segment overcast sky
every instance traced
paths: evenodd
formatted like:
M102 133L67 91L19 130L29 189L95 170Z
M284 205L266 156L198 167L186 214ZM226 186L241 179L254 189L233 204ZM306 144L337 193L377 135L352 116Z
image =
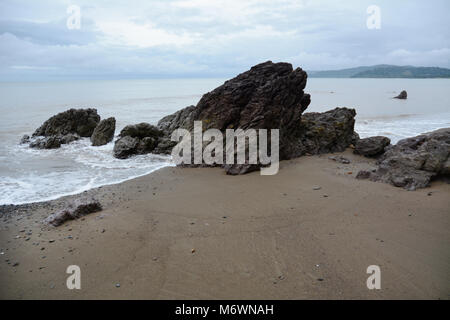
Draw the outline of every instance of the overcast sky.
M375 0L205 0L118 0L114 1L98 0L0 0L0 80L64 79L69 78L108 78L230 76L243 71L253 65L267 60L290 62L307 70L319 70L336 69L364 65L385 64L450 67L450 0L391 0L387 1ZM371 5L377 5L381 11L381 29L369 29L366 22L369 16L366 9ZM81 8L81 29L67 28L67 20L71 15L66 11L71 4Z

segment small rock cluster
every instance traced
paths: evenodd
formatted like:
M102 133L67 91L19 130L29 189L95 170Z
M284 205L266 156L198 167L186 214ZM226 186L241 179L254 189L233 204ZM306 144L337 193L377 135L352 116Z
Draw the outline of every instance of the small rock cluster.
M91 137L93 146L98 146L106 144L112 140L114 136L115 126L115 119L111 118L101 121L96 109L90 108L86 109L70 109L60 113L52 117L43 123L31 136L25 135L21 138L21 143L28 143L30 147L41 149L55 149L61 147L61 145L70 143L84 137Z
M377 162L378 168L373 172L363 171L359 172L357 177L360 179L367 179L389 183L395 186L404 188L408 190L414 190L418 188L424 188L428 186L432 178L450 175L450 127L414 137L401 140L396 145L387 147L385 152L381 155Z
M127 158L133 155L151 153L155 149L163 135L162 131L156 127L147 123L141 123L139 124L126 126L119 134L119 139L115 141L114 150L114 155L116 158L123 159Z

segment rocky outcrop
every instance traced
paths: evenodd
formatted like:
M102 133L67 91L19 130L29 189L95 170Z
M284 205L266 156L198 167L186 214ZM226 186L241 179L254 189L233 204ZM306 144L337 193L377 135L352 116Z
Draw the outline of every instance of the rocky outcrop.
M189 106L163 118L158 122L157 126L166 136L170 137L173 131L179 128L192 128L194 120L193 115L193 111L195 110L195 106Z
M81 137L90 137L100 120L100 117L97 113L96 109L71 109L64 112L62 112L50 118L41 125L33 134L31 138L27 135L24 135L21 140L21 143L29 143L29 146L33 148L44 149L52 149L59 148L61 145L70 143L77 140Z
M40 137L36 137L32 138L29 142L30 142L29 146L32 148L43 149L55 149L61 147L62 144L67 144L80 139L79 135L73 134L68 134L63 136L59 135L58 136Z
M49 137L45 138L41 138L33 139L29 146L32 148L43 149L55 149L60 147L61 146L61 142L60 138L56 137Z
M156 147L160 142L160 140L164 135L162 131L156 127L147 123L141 123L139 124L126 126L120 133L119 138L115 143L114 148L114 157L121 159L127 158L133 155L144 154L153 152Z
M79 201L73 204L69 205L69 207L65 209L51 215L47 217L44 221L44 223L57 227L65 223L66 221L78 219L88 214L98 212L102 210L102 207L99 201L95 200L88 201Z
M407 99L407 93L404 89L398 96L394 97L396 99Z
M398 187L402 187L408 190L414 190L418 188L423 188L428 186L432 178L440 176L446 176L450 175L450 128L446 128L411 138L404 139L400 141L394 146L388 147L386 151L378 161L378 169L374 172L361 172L358 174L359 178L367 178L373 181L380 181L392 184Z
M100 121L96 127L95 128L90 138L93 146L101 146L106 144L112 141L114 137L115 128L116 124L116 121L114 117L111 117Z
M300 132L295 150L294 156L299 156L307 154L318 154L340 152L344 151L348 146L354 142L355 138L354 127L356 111L354 109L342 108L334 108L336 109L321 113L307 113L303 114L300 126Z
M195 107L191 106L162 119L157 126L167 134L178 128L193 129L193 121L202 121L204 130L212 128L225 132L226 129L263 129L280 129L280 158L287 158L294 152L295 141L299 134L299 124L302 112L306 109L310 102L310 96L303 91L306 85L307 77L306 72L299 68L294 70L291 64L285 63L273 63L269 61L258 65L230 80L226 81L223 85L204 95Z
M202 121L203 131L212 128L220 130L225 135L226 129L279 129L279 142L280 160L288 159L307 154L312 154L342 151L359 138L354 132L354 119L356 112L352 109L340 108L324 113L311 113L302 115L310 103L310 95L303 92L307 81L307 73L298 67L295 71L289 63L273 63L269 61L253 67L249 70L226 82L221 86L203 96L196 106L190 106L164 118L159 121L158 127L164 134L154 151L160 153L170 153L175 143L170 141L170 135L175 129L182 128L192 132L194 121ZM258 169L259 165L248 164L234 165L223 165L228 174L242 174Z
M23 135L20 141L20 144L25 144L30 143L30 136L26 134L24 135Z
M181 128L192 128L194 121L193 115L194 115L195 106L189 106L163 118L158 122L157 127L163 132L163 136L159 140L158 144L154 150L154 153L163 154L170 154L173 148L177 143L171 140L171 135L174 130Z
M382 136L374 136L376 137L371 137L358 140L355 145L354 153L368 157L373 157L378 156L384 153L386 147L390 145L390 139L386 137Z
M64 136L68 134L76 134L82 137L90 137L92 134L100 119L96 109L88 108L90 109L71 109L57 114L49 119L33 133L33 137L38 136L43 136L47 137L52 136Z

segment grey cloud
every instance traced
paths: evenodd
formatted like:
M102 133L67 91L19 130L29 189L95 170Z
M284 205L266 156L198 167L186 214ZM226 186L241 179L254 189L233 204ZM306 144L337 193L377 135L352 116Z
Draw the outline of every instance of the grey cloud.
M80 30L67 28L66 19L62 19L58 21L45 22L47 23L15 20L0 20L0 34L7 33L12 34L21 39L24 39L34 43L45 45L80 45L94 43L97 39L98 34L92 21L85 19L81 19L82 28L78 29Z
M126 0L92 2L87 0L76 1L82 8L82 30L69 30L66 26L68 1L11 1L5 0L0 5L0 80L24 77L108 77L112 76L129 77L160 76L227 76L240 72L254 64L267 60L288 61L307 70L333 69L384 63L450 67L450 24L446 16L450 8L448 0L436 0L431 3L419 1L377 1L382 13L382 29L369 31L366 26L367 8L373 2L368 0L337 1L315 0L250 1L245 2L234 0L218 2L214 6L211 0L165 1L135 1L132 6ZM107 27L116 23L130 28L130 32ZM151 36L160 37L155 41L148 41Z

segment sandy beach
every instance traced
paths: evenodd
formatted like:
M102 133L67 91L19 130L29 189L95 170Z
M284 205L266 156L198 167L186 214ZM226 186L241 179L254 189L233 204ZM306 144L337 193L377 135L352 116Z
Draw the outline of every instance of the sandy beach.
M341 154L350 160L351 164L342 164L329 159L330 155L312 156L281 162L279 174L272 176L262 176L257 172L241 176L227 176L221 168L186 168L168 167L136 179L43 203L1 208L0 265L0 299L450 299L450 185L436 180L429 188L409 191L386 184L354 179L358 170L374 168L374 160L354 155L348 150ZM75 199L93 197L99 200L104 210L55 228L44 225L42 220ZM81 270L81 290L69 290L66 286L66 267L77 264ZM381 270L381 290L368 290L366 268L377 264Z

